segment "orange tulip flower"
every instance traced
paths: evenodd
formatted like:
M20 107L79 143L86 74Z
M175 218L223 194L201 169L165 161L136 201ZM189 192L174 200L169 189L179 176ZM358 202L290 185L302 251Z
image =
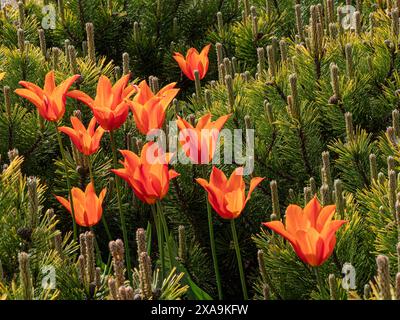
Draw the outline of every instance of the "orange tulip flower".
M87 156L91 155L99 150L100 141L104 133L104 129L99 126L95 131L96 122L96 118L92 117L87 130L79 119L78 117L71 117L72 128L68 127L60 127L58 130L68 135L74 144L81 153Z
M265 178L257 177L251 179L248 193L246 198L245 191L245 183L243 179L243 169L242 167L235 169L228 180L224 173L214 166L211 173L209 182L201 178L197 178L196 180L208 193L208 200L213 208L222 218L231 220L239 217L254 190Z
M168 106L175 97L179 91L179 89L175 88L176 83L171 83L163 88L155 95L147 84L145 80L136 86L137 93L132 101L128 101L134 117L137 128L143 134L148 134L151 130L160 129L164 122Z
M84 192L80 189L75 187L71 189L71 192L73 200L74 212L76 223L81 226L86 227L90 227L96 225L101 219L103 210L102 205L106 192L106 187L101 191L99 197L96 195L93 183L89 183ZM56 199L72 214L70 201L69 201L62 197L56 195Z
M102 75L98 82L96 96L94 100L82 91L76 90L69 92L68 96L84 103L91 108L96 119L100 126L105 130L111 131L119 128L127 119L129 112L129 106L125 99L135 92L135 88L132 86L127 86L129 81L130 75L125 75L112 86L111 81L106 76Z
M185 120L178 116L177 125L180 131L179 136L179 141L182 146L185 153L195 164L207 164L211 162L214 156L219 134L222 128L230 116L230 114L221 117L215 121L211 121L211 114L207 114L200 118L195 128Z
M75 75L62 82L59 86L56 87L54 71L51 71L46 74L44 88L42 89L33 83L25 81L20 81L19 84L25 88L21 89L16 89L15 93L24 98L25 98L35 105L40 115L45 119L52 122L57 122L64 116L65 110L67 92L72 85L81 75Z
M315 196L306 206L304 210L300 207L296 205L289 205L286 211L286 226L280 221L274 221L263 223L266 226L282 236L289 241L299 258L306 263L312 266L320 266L330 257L334 249L336 242L335 232L347 221L343 220L332 220L336 209L336 205L330 205L322 207Z
M208 54L211 44L205 46L202 50L200 54L195 48L191 48L187 51L186 58L180 53L175 52L173 57L177 62L182 72L191 80L195 80L194 72L196 69L199 73L200 80L204 78L208 70L209 64Z
M165 153L155 142L149 142L143 146L140 157L128 150L120 150L120 151L124 158L123 164L124 168L110 170L113 172L126 181L127 181L139 199L148 204L153 204L158 200L160 200L165 197L169 189L170 180L178 176L179 174L173 170L168 170L168 164L172 155L169 153Z

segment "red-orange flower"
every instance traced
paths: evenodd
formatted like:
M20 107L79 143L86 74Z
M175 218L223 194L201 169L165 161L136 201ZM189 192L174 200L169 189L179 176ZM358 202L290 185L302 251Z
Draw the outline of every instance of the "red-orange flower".
M259 183L261 183L265 178L257 177L251 179L248 193L246 198L245 191L245 183L243 179L243 168L241 167L234 170L228 180L224 173L214 166L211 173L209 182L201 178L197 178L196 180L208 193L208 201L216 212L224 219L235 219L239 217L250 197L252 193Z
M67 92L72 85L81 75L75 75L65 80L58 86L56 87L54 71L51 71L46 74L44 87L43 89L30 82L24 81L20 81L19 84L25 88L23 89L16 89L15 93L24 98L25 98L35 105L41 117L49 121L57 122L64 116L65 110Z
M109 131L117 129L126 121L129 113L129 106L125 99L135 92L135 87L128 85L130 75L125 75L112 86L111 81L106 76L102 75L98 82L96 96L94 100L82 91L76 90L69 92L68 96L83 102L91 108L96 119L102 128Z
M211 114L207 114L200 118L195 128L185 120L178 116L177 125L180 131L179 136L179 141L186 155L196 164L206 164L211 162L214 156L219 134L223 126L230 116L230 115L221 116L220 118L215 121L211 121Z
M195 48L191 48L187 51L186 58L180 53L175 52L173 57L178 63L180 68L185 75L191 80L195 80L194 72L196 69L199 73L200 80L204 78L208 70L209 64L208 54L211 44L205 46L202 50L200 54Z
M160 200L165 197L169 189L170 180L178 176L179 174L173 170L168 170L168 164L172 155L169 153L165 153L155 142L149 142L143 146L140 157L128 150L120 150L120 151L124 158L123 164L124 168L118 169L112 169L113 172L129 183L129 184L139 199L148 204L153 204L158 200Z
M289 205L286 211L286 216L285 227L281 221L274 221L262 223L289 241L299 258L306 263L312 266L318 266L324 263L331 255L334 249L336 242L336 231L347 221L343 220L332 220L336 209L336 205L330 205L322 207L315 196L306 206L304 210L300 207L296 205Z
M68 135L74 144L81 153L88 156L94 153L99 149L100 141L104 133L104 129L99 126L95 131L96 122L96 118L92 117L87 130L79 119L78 117L71 117L72 128L68 127L59 127L59 131L60 131Z
M128 101L134 117L137 128L143 134L148 134L151 130L160 129L164 122L168 106L175 97L179 91L179 89L175 88L176 83L172 83L164 87L156 94L153 93L144 79L136 88L137 93L132 101Z
M80 189L75 187L71 189L72 199L74 209L74 213L75 219L77 224L84 227L90 227L96 225L100 221L103 212L102 205L106 192L106 187L100 193L98 198L96 194L93 183L89 183L84 192ZM72 214L70 201L69 201L62 197L56 196L57 200Z

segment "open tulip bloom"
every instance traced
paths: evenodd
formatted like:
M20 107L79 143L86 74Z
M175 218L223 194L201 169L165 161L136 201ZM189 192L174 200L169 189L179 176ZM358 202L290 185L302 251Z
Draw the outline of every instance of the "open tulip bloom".
M126 75L117 81L113 86L110 81L106 76L102 75L98 81L96 97L93 99L85 93L78 90L74 90L68 93L68 96L78 100L90 107L97 121L104 130L110 131L118 129L127 119L129 112L129 106L126 100L128 98L135 92L135 88L128 84L130 75Z
M77 224L84 227L90 227L96 225L100 221L103 212L102 205L106 192L106 187L100 192L99 196L96 195L93 183L89 183L84 191L76 187L72 188L71 192L73 200L74 215ZM56 199L72 214L71 206L71 202L64 198L56 195Z
M222 128L231 115L231 114L222 116L215 121L211 121L211 114L209 113L200 118L197 123L196 127L194 127L184 119L178 116L177 125L180 131L178 139L185 153L191 160L193 164L207 164L211 162L214 156L217 145L219 135Z
M209 182L201 178L195 180L208 192L208 202L212 207L222 218L230 220L232 233L238 264L242 288L244 300L248 299L246 284L237 234L235 224L235 219L239 217L254 190L265 178L256 177L251 179L248 193L246 198L245 189L245 183L243 179L243 168L241 167L234 170L228 180L223 172L214 166L211 173ZM215 272L219 296L220 300L222 297L221 286L216 252L215 249L215 241L213 235L214 234L210 208L208 208L209 232Z
M171 153L165 153L155 142L149 142L143 146L140 157L134 153L128 150L120 150L120 151L124 158L123 164L124 168L120 169L111 169L114 173L129 183L129 184L139 199L148 204L153 204L158 200L164 198L167 193L169 188L170 180L178 176L178 173L173 170L168 170L168 164L171 157Z
M300 207L296 205L289 205L286 211L285 225L280 221L274 221L262 223L266 226L289 241L299 258L304 262L314 267L322 265L332 254L336 243L336 231L347 221L343 220L333 220L336 208L335 204L322 207L315 196L306 206L304 210Z
M99 149L100 141L104 133L104 129L99 126L95 131L95 127L97 122L95 118L92 118L89 124L87 130L84 126L80 120L76 117L71 117L71 123L73 128L67 127L60 127L58 130L68 135L78 150L83 154L87 156L94 154Z
M247 197L245 193L245 183L243 179L243 167L236 168L228 180L223 172L214 166L211 173L209 182L201 178L195 180L207 191L209 202L215 211L224 219L235 219L239 217L254 190L264 179L259 177L252 178L250 184Z
M194 81L195 79L194 70L198 70L200 79L203 79L208 71L209 63L208 53L211 45L209 44L204 47L200 54L195 48L191 48L187 51L186 58L180 53L175 52L174 57L179 66L181 70L189 79Z
M153 93L145 80L137 86L135 86L137 93L132 101L127 101L130 107L137 127L140 132L145 135L151 132L152 130L161 129L165 119L167 109L172 100L173 100L179 91L176 87L175 89L176 83L169 84L163 88L156 94Z
M16 89L15 93L25 98L35 105L41 117L50 122L57 122L64 117L67 93L70 88L77 79L80 78L80 75L75 75L63 81L60 85L56 86L55 81L55 76L54 71L51 71L46 74L44 87L43 89L30 82L24 81L20 81L19 84L25 88L21 89Z

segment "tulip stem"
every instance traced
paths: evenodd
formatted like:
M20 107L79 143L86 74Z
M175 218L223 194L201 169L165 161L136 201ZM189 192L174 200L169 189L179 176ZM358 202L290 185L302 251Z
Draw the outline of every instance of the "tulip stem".
M91 158L90 156L87 156L88 167L89 169L90 180L96 192L94 177L92 165ZM107 235L109 241L112 241L112 237L107 223L105 217L103 213L101 219Z
M315 274L317 282L319 289L320 292L322 292L323 286L323 282L320 275L318 267L313 267Z
M223 298L221 282L220 274L218 264L214 234L214 231L212 219L212 212L211 207L207 198L206 196L207 209L208 213L208 220L209 232L211 249L213 261L216 280L217 284L218 294L219 300L222 300Z
M244 274L242 261L239 244L236 230L235 221L234 219L231 219L231 227L236 253L239 271L244 300L248 300L248 297L246 283Z
M73 199L71 191L71 185L70 180L67 163L65 152L63 144L61 135L58 129L58 125L55 121L54 124L56 132L62 159L66 176L67 186L69 195L69 199L71 207L71 211L73 223L73 228L74 240L77 241L77 229L74 210Z
M157 209L159 217L160 217L161 223L164 230L164 236L166 241L168 253L170 261L170 265L171 269L175 264L175 259L171 245L169 237L169 232L167 223L165 217L163 213L162 207L160 201L157 201L156 204Z
M161 223L159 215L157 212L157 207L156 209L155 205L151 205L152 210L155 224L156 228L158 245L160 261L161 263L161 271L162 279L166 278L165 277L165 264L164 249L163 236L163 232L161 227Z
M122 204L120 191L119 184L119 177L116 177L115 181L115 185L117 196L118 206L120 215L121 227L122 229L124 242L126 258L128 277L132 286L133 283L130 254L129 249L128 237L127 233L124 213L122 208ZM114 168L117 168L118 164L117 152L116 148L116 144L113 130L110 130L110 137L113 156L113 162Z

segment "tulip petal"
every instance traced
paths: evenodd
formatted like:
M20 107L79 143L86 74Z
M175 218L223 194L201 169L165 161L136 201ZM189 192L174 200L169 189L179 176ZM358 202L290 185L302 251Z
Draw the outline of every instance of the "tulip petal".
M317 219L316 228L319 232L321 232L326 224L328 224L331 222L332 218L334 215L336 210L336 206L334 205L330 205L323 207Z
M322 208L316 196L314 196L312 200L308 202L304 209L304 213L310 222L312 227L316 227L317 220L320 212Z
M292 245L296 243L296 240L294 236L289 233L285 230L285 227L281 221L271 221L269 222L264 222L263 225L269 228L289 241Z
M246 204L249 200L254 190L265 178L261 177L255 177L251 179L248 194L245 202Z
M77 90L72 90L67 93L68 98L69 97L77 100L80 101L90 107L92 107L94 103L94 100L89 96L85 93L81 91Z

